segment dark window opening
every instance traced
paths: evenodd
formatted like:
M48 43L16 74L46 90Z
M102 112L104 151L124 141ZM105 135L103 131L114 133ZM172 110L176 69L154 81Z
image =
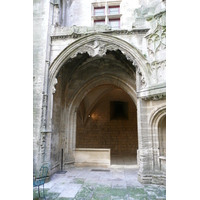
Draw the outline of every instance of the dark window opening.
M105 20L95 20L94 23L94 25L104 25L105 24Z
M116 101L111 101L110 104L110 120L123 119L128 120L128 102Z

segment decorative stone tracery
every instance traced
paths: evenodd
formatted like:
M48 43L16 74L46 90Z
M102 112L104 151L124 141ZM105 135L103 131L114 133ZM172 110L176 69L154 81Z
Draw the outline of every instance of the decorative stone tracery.
M75 58L78 54L78 53L82 54L87 52L91 57L98 56L103 57L101 56L105 55L108 50L111 51L115 51L119 50L125 55L128 60L132 62L135 66L137 65L140 70L140 75L141 73L143 77L142 79L143 84L143 88L145 85L145 87L149 84L148 75L148 67L146 64L145 58L143 56L140 52L140 51L128 43L118 38L100 33L97 34L95 33L88 36L82 37L70 45L60 53L60 54L54 61L50 67L49 77L50 79L50 84L58 72L61 67L64 63L64 62L70 58Z
M145 88L147 84L144 77L141 72L139 67L137 67L137 76L139 77L138 84L138 91L140 89L144 89Z
M42 159L45 153L45 133L42 132L41 134L40 143L40 147L41 151L40 149Z
M148 63L146 64L150 67L151 85L156 84L167 81L166 80L166 68L166 41L166 25L165 20L166 14L165 10L155 15L150 19L149 20L147 16L147 21L153 21L156 25L156 27L149 33L145 36L145 37L147 41L148 59Z
M89 55L89 56L93 57L97 56L97 55L101 57L105 55L108 50L111 51L115 51L119 50L126 56L127 60L131 61L135 67L137 64L137 63L134 57L128 52L122 49L117 45L108 43L109 42L102 41L97 39L80 47L79 48L79 49L72 54L71 54L70 58L74 58L76 57L78 53L80 53L82 54L87 52ZM142 75L141 71L140 72Z
M147 47L149 55L150 58L154 58L156 55L156 53L164 49L166 49L166 26L158 25L154 31L150 34L146 36L148 45Z
M142 97L143 100L153 100L154 101L164 99L166 98L166 93L164 93L160 94L150 95L147 97Z
M45 131L46 125L46 118L47 104L47 96L49 95L45 94L43 96L43 105L42 110L41 125L42 129L44 129Z
M155 61L150 64L151 63L146 64L148 65L150 69L151 81L152 84L157 84L162 83L166 81L166 60L162 60L164 61Z

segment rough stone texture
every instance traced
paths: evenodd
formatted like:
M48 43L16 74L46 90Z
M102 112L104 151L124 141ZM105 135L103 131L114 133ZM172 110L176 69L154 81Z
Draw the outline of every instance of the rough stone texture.
M166 85L166 59L165 55L166 45L166 19L165 3L161 0L145 0L139 1L125 0L119 1L120 7L120 30L113 30L107 25L93 27L92 7L106 5L106 1L82 1L78 0L44 1L34 1L33 13L34 19L33 58L33 94L33 112L34 116L33 127L33 155L34 171L42 162L47 162L51 166L50 175L61 169L61 148L64 152L64 169L69 164L74 162L73 152L77 145L85 146L84 139L88 140L86 146L98 147L111 146L111 152L120 153L137 153L139 167L138 180L145 183L165 184L166 174L165 170L166 158ZM127 94L129 105L136 105L137 115L122 124L108 121L109 101L107 94L114 89L119 89L125 93L116 92L116 100L124 100ZM118 130L120 136L121 146L116 149L112 146L114 134L114 129ZM102 113L102 119L95 123L87 119L94 110ZM104 143L101 137L105 133L109 133L112 138ZM128 137L132 131L134 135L132 139ZM137 138L135 131L137 118ZM160 156L164 157L160 163ZM87 137L82 137L83 132ZM132 140L130 144L127 140Z
M49 1L47 0L42 1L38 0L34 0L33 3L33 59L33 113L33 165L34 171L37 167L37 163L41 162L40 161L40 150L41 138L40 134L41 128L41 122L42 110L43 96L42 94L44 90L44 82L45 70L46 50L47 36L48 32L49 20Z

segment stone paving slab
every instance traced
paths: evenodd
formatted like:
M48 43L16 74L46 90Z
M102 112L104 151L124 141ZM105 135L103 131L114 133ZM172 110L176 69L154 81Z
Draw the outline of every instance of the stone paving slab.
M99 185L103 185L107 187L112 187L112 181L108 180L106 181L98 181Z
M63 175L59 175L55 174L51 177L51 181L47 183L46 183L44 187L47 188L51 188L52 187L62 179L63 179Z
M62 184L55 184L53 187L48 190L48 193L61 193L67 186L68 185Z
M125 188L126 190L127 184L126 186L126 181L122 179L120 180L116 180L112 181L112 188Z
M149 185L143 185L137 181L137 173L138 167L128 167L117 167L109 168L110 172L104 171L90 171L94 168L84 168L72 167L68 169L66 174L54 174L51 178L50 182L45 184L45 192L46 200L110 200L166 200L166 190L165 186ZM37 188L34 188L33 193L33 199L38 200ZM42 191L42 187L40 187L40 191Z
M82 185L80 184L69 184L67 188L65 188L59 196L59 198L62 197L70 198L74 198L76 195L78 191Z

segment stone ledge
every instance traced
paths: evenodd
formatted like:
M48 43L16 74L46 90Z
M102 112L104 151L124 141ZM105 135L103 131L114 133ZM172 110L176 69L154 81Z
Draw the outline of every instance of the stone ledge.
M142 98L144 100L156 100L165 99L166 97L166 83L161 84L152 86L151 86L148 88L146 88L137 92L137 97Z
M125 35L140 34L144 34L148 32L150 30L147 28L134 28L130 30L125 30L127 29L121 30L123 29L115 30L108 30L105 28L100 29L102 28L97 29L93 27L89 29L85 28L85 30L73 30L70 28L66 29L68 28L64 27L63 30L59 27L60 28L56 31L58 32L57 34L53 34L51 35L51 39L59 39L74 38L78 38L82 36L85 36L92 33L101 32L105 34L120 35ZM62 30L59 30L60 29Z

